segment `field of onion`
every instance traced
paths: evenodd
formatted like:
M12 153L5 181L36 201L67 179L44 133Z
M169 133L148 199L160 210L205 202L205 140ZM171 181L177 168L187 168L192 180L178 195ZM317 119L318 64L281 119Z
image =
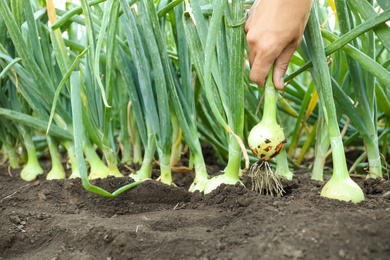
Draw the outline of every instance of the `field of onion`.
M0 206L1 220L0 259L43 259L40 249L52 259L117 259L174 258L236 259L248 252L247 257L282 258L307 258L321 246L329 245L326 257L382 259L390 249L384 238L390 236L388 213L390 208L389 164L390 160L390 2L386 0L330 0L314 1L301 44L293 56L284 79L285 89L277 91L269 77L264 89L249 80L250 66L244 28L246 14L255 1L233 0L91 0L67 1L61 5L56 0L0 1ZM365 231L369 233L376 246L363 245ZM198 248L188 251L193 242ZM260 225L254 223L257 215Z

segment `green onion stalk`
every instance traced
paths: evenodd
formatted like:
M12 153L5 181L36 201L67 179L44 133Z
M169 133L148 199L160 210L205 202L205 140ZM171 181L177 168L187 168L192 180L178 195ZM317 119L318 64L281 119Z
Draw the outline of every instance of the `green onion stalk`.
M106 166L97 154L93 145L85 136L84 138L84 151L86 158L87 162L88 162L90 167L89 172L89 176L87 177L91 180L94 179L103 178L107 178L109 175L109 170L108 166Z
M27 153L27 163L24 165L22 170L20 174L21 178L26 181L31 181L35 180L38 176L44 173L44 172L42 168L39 163L35 148L31 134L31 130L29 128L19 125L18 128L24 142L23 143Z
M171 135L170 109L168 96L166 76L164 72L161 56L166 50L160 52L158 48L155 34L159 27L158 21L156 22L150 18L155 15L152 8L146 8L144 1L137 4L139 14L132 12L126 1L120 1L125 13L121 21L124 26L126 35L129 42L130 52L132 56L136 70L141 97L144 107L145 119L154 133L160 168L160 176L158 180L166 184L173 184L170 163ZM154 61L149 61L147 57L153 57ZM143 25L142 30L139 24Z
M120 121L120 133L117 139L117 140L119 147L121 156L120 161L121 163L129 165L133 163L132 152L132 148L133 148L131 144L130 137L128 129L128 125L126 109L125 108L123 112L122 108L119 113Z
M113 138L112 121L114 104L112 103L115 68L114 70L116 43L116 33L119 16L120 5L118 1L109 0L106 4L106 8L103 14L99 35L96 41L94 27L97 25L93 23L91 9L85 0L81 0L81 4L85 17L85 24L87 31L87 39L91 50L88 54L84 73L85 87L85 95L86 99L83 103L85 107L86 117L85 123L87 132L93 143L96 144L103 154L108 170L108 176L123 177L123 175L118 168L118 160L115 152L115 148L112 144L111 139ZM104 45L107 59L106 60L104 74L105 86L100 77L100 54ZM100 93L101 99L97 98L96 93Z
M305 38L313 63L313 67L311 71L316 84L328 129L330 144L332 149L333 167L333 174L329 181L326 183L321 192L321 196L344 201L350 201L357 203L364 200L364 195L361 189L350 177L348 173L344 148L337 120L337 116L334 102L330 75L326 58L325 53L323 40L321 36L320 27L317 14L317 2L313 0L313 3L307 29L305 32Z
M49 149L51 160L51 165L52 167L46 177L47 180L60 179L64 179L66 178L66 174L61 161L61 156L58 150L58 144L56 140L51 136L49 135L46 137Z
M26 163L23 167L21 174L21 178L27 181L31 181L35 179L40 175L43 174L43 170L40 165L38 159L37 153L35 147L32 137L31 129L27 126L19 124L12 125L14 124L12 122L9 126L3 118L2 123L5 122L6 124L2 127L5 136L3 138L3 146L9 151L10 159L12 159L12 152L14 148L10 146L12 143L12 136L6 137L10 134L3 127L10 127L10 131L12 128L14 133L18 133L21 137L23 141L23 145L25 149L27 157ZM19 94L14 86L10 84L8 90L8 95L2 95L0 102L1 106L5 109L9 109L9 110L26 114L30 113L30 109L26 101L21 94ZM20 77L19 89L23 90L25 82L22 79L24 75L22 74ZM16 80L12 72L7 74L14 83ZM12 164L15 167L19 166L17 161L13 160ZM17 66L18 70L20 67L18 64Z
M367 97L369 104L371 115L375 116L376 109L375 105L386 114L385 128L388 127L390 115L390 102L388 98L390 96L384 93L384 87L388 84L379 84L371 72L367 72L366 77L366 83ZM384 57L379 48L376 53L374 33L378 38L382 51L387 50L387 57L390 50L390 43L389 36L390 30L386 23L382 23L368 32L366 54L372 58L377 57ZM348 1L349 5L357 10L364 20L370 20L379 16L372 5L372 1L365 1L360 0L356 1ZM382 147L382 156L386 157L386 155L388 148L386 141L384 141ZM369 170L368 173L370 177L377 177L376 174ZM378 1L381 6L383 1ZM378 130L378 126L375 124L376 130ZM387 66L382 63L383 68ZM371 169L370 161L369 162L369 166ZM366 153L369 153L368 148ZM389 9L385 10L389 12ZM387 9L383 6L384 9Z
M208 103L215 118L229 134L228 138L229 146L229 155L228 163L223 174L212 178L207 182L203 193L208 193L215 189L222 184L227 184L234 185L241 182L239 176L241 173L241 161L242 155L241 151L244 151L246 156L246 162L248 162L246 152L241 139L243 134L244 102L243 73L243 63L244 36L242 28L237 21L240 21L243 15L243 1L235 1L228 5L227 1L214 1L213 6L213 12L208 30L198 1L191 1L191 13L188 13L187 20L185 26L190 49L198 77L204 89ZM221 52L218 52L219 60L223 59L223 69L229 70L229 78L228 83L225 87L222 82L221 71L218 71L217 66L218 62L215 58L215 49L216 45L218 50L225 49ZM230 37L226 36L221 26L223 15L226 9L230 8L232 19L234 26L227 26L226 34ZM193 19L193 23L189 23L189 18ZM225 14L230 15L230 11ZM221 110L226 118L221 114Z
M359 64L375 76L379 83L384 84L384 86L390 86L390 72L388 71L378 63L362 52L352 46L348 44L342 47L343 50L354 59L359 62ZM373 137L368 125L367 120L369 119L364 119L361 113L365 109L359 110L359 114L356 114L354 111L356 120L352 120L352 114L346 114L351 117L351 121L357 128L359 124L359 132L364 140L367 153L372 155L377 154L378 150L378 138ZM341 39L329 32L325 31L321 31L325 39L333 42L339 39ZM372 159L371 162L373 165L373 160L380 164L380 157L376 156L375 155L376 159ZM350 103L345 103L343 101L338 104L344 106ZM371 176L379 176L381 175L374 174ZM336 94L335 98L340 98ZM345 94L342 90L341 94ZM374 171L368 171L374 173ZM363 112L366 113L367 111Z
M218 1L214 1L213 6L213 14L212 14L206 40L205 49L204 83L204 87L207 99L214 115L218 120L224 124L226 124L225 129L231 127L225 121L219 113L215 104L215 97L211 95L212 83L212 73L211 66L213 63L214 50L219 34L217 33L220 29L225 8L225 1L220 0ZM241 165L241 151L239 146L233 136L229 135L228 137L229 147L228 163L222 175L216 176L210 179L205 188L204 193L207 194L214 190L222 184L227 184L234 185L237 183L241 183L239 177ZM241 84L236 86L236 89L243 89L243 81ZM223 98L225 107L227 106L226 96L222 96L221 99ZM234 49L238 50L240 45L240 41L238 46L232 45ZM234 68L232 68L232 75L238 75L234 73ZM242 111L239 106L237 108L238 112ZM236 61L242 66L243 62ZM240 99L240 95L234 98ZM236 81L232 76L231 80ZM236 121L240 121L238 117ZM242 107L244 102L242 102Z
M356 60L353 59L347 54L347 62L355 92L359 105L357 108L361 115L364 122L370 133L373 142L365 143L369 165L368 173L368 177L374 178L378 177L382 177L381 162L379 153L378 140L376 121L375 91L375 79L371 74L367 74L366 81L367 85L365 87L361 67ZM348 14L345 0L336 1L336 8L341 32L344 34L350 31L352 25ZM367 53L373 55L375 51L375 46L372 40L367 49ZM357 40L352 41L352 45L357 45ZM368 31L368 36L370 39L370 34ZM366 2L369 6L372 10L372 7Z
M102 46L105 45L106 47L107 58L105 72L105 89L107 97L107 101L113 106L113 108L105 106L105 110L103 116L103 144L102 149L111 175L117 177L121 177L125 176L119 171L117 164L118 160L115 150L115 145L113 145L113 124L111 120L114 116L114 112L113 96L116 91L122 93L123 89L119 90L114 88L117 78L117 74L115 69L115 55L117 43L117 32L120 10L120 3L117 1L108 1L106 6L112 10L105 10L103 17L100 33L95 51L95 66L94 70L95 76L99 84L100 80L99 70L100 60L99 52ZM105 43L103 45L103 39L107 39ZM103 32L107 29L106 36Z
M289 140L290 144L288 150L288 155L291 156L293 155L294 151L298 145L304 124L308 118L307 111L311 108L309 108L312 104L314 98L315 100L315 88L314 84L310 84L304 91L303 83L295 79L290 82L291 88L287 85L285 89L287 95L289 91L293 91L294 99L297 98L295 103L299 104L299 113L294 127ZM300 49L305 50L304 43L302 43ZM305 74L301 74L302 76Z
M201 82L201 86L205 86L203 67L205 63L204 49L207 32L206 23L200 8L199 2L195 0L196 1L191 1L191 8L188 8L188 12L184 12L184 17L183 21L184 29L188 43L188 48L191 54L191 58L196 72L197 72L197 78ZM194 124L195 120L191 115L187 118L187 123L190 128L189 135L185 128L182 127L184 136L186 141L189 146L191 153L191 161L194 165L195 169L195 177L193 182L190 187L189 191L193 192L196 191L204 192L209 180L209 176L207 172L198 136L197 135L197 128ZM187 102L181 103L185 109ZM183 111L188 113L188 108Z
M178 57L180 64L181 81L172 67L171 62L166 51L167 47L159 26L155 26L154 30L163 65L163 67L167 82L168 90L172 98L173 110L180 128L178 137L175 137L176 140L172 140L173 147L172 152L179 153L180 139L180 132L182 133L185 142L188 146L190 151L190 162L195 171L195 178L189 189L192 192L197 190L203 192L205 186L208 181L208 175L205 164L199 139L194 109L194 90L192 86L192 73L188 53L189 48L192 53L191 44L193 42L188 42L188 48L186 39L179 37L175 40L179 50L179 56ZM173 31L177 30L175 35L186 33L188 18L187 13L183 13L183 8L180 4L175 10L175 17L180 19L175 19L176 27L173 26ZM148 9L154 11L153 1L147 1ZM158 24L158 19L155 14L150 16L154 24ZM194 56L193 62L197 64L199 56ZM172 126L175 127L176 122L172 122ZM191 27L195 32L195 28Z
M108 174L108 176L120 177L124 177L124 176L120 171L118 167L118 160L116 155L115 152L112 147L107 144L102 147L103 154L109 171Z
M53 125L49 131L47 138L51 138L47 142L49 146L50 155L52 156L53 171L50 171L47 177L49 179L56 178L64 178L65 176L58 154L57 144L53 145L51 141L58 142L55 140L60 140L61 142L68 151L70 157L72 153L68 150L74 145L70 142L71 136L67 131L69 129L60 116L56 113L55 120L61 127L62 135L58 136L58 126ZM45 101L41 100L38 95L31 91L35 89L35 83L31 79L28 74L21 66L18 65L14 68L18 71L19 79L18 89L22 95L27 99L24 101L20 97L20 101L26 102L30 105L35 112L35 117L37 116L45 118L44 108L40 105L45 103ZM27 125L32 124L32 127L41 132L45 131L44 126L47 124L47 120L43 121L37 118L28 118L24 120L23 119L21 124ZM23 117L30 117L28 116L15 115L10 118L17 122ZM71 164L73 169L77 172L77 166L74 158ZM11 104L17 101L17 97L10 97ZM10 73L9 76L14 83L16 79ZM8 93L12 93L16 90L12 87ZM19 110L14 106L13 110ZM64 137L63 133L68 133L65 137ZM55 133L51 130L55 128ZM30 177L27 179L31 179L34 177Z
M34 124L36 122L31 122L29 117L23 121L28 124L32 124L36 129L48 123L48 112L54 101L52 97L55 97L53 85L59 75L53 68L55 66L49 66L53 60L49 51L53 47L56 57L68 57L62 53L58 55L59 49L56 41L52 41L52 46L48 44L48 34L42 33L45 26L40 20L45 12L36 12L37 16L34 18L33 8L30 2L25 3L19 2L15 6L19 5L18 8L23 11L27 26L22 27L23 32L17 22L18 20L17 14L11 12L5 2L0 2L0 9L7 28L12 40L13 46L22 59L22 63L23 67L18 64L14 67L17 72L18 78L18 89L33 111L35 116L35 121L41 121L40 125ZM55 122L63 127L61 130L65 128L65 132L71 130L71 117L62 102L56 110ZM28 115L16 115L12 120L20 120ZM14 85L16 85L16 80L12 74L8 76L12 79ZM48 132L56 134L59 130L53 131L49 127ZM6 51L2 50L4 59L8 61L8 57L4 56ZM61 140L70 139L69 134ZM62 65L60 61L58 64L61 69ZM72 147L72 145L63 145L66 147ZM28 35L28 39L21 34ZM57 59L58 62L63 59ZM58 128L53 125L52 128Z
M293 173L290 169L289 167L286 149L282 149L279 154L279 155L276 156L276 168L275 173L276 175L286 179L287 180L292 180L293 178Z
M84 78L84 80L80 82L82 88L79 94L81 96L83 108L84 126L85 132L83 136L85 140L83 148L87 160L90 166L90 170L89 179L103 178L107 178L108 176L123 177L117 166L117 159L111 147L107 144L108 138L102 136L104 132L98 125L102 125L94 119L101 117L103 112L99 108L99 102L92 93L96 90L92 85L92 80L88 75L90 71L87 67L81 74ZM95 145L101 151L106 162L106 165L98 155ZM110 130L108 130L105 135L110 135L112 134ZM91 111L95 109L98 111Z
M159 156L160 175L158 179L157 180L161 181L161 182L169 185L173 184L172 174L171 170L170 159L170 153L167 151L159 151L159 149L157 149Z
M149 142L147 139L147 134L148 132L145 121L144 111L141 104L141 97L137 96L140 91L136 84L139 85L136 81L137 77L134 67L133 63L130 62L130 59L122 48L119 48L116 54L116 61L118 68L122 68L119 71L120 74L118 78L119 80L119 88L127 89L127 94L126 98L129 99L127 106L127 126L126 128L129 133L132 150L132 163L142 165L142 146L147 147Z
M266 81L264 97L264 106L262 120L252 128L248 136L248 143L249 147L253 153L259 160L250 169L249 175L252 179L252 189L259 193L274 196L282 196L284 191L281 182L280 175L276 175L269 164L269 160L279 154L283 148L286 141L283 129L281 127L277 122L276 116L277 110L277 92L272 81L272 77L273 69L271 69ZM283 166L279 162L279 168ZM287 175L289 179L291 177ZM286 158L283 162L285 163Z
M85 143L85 134L83 118L82 105L80 94L80 86L81 84L79 72L74 71L76 72L72 72L70 79L71 93L72 117L72 121L73 125L77 125L79 127L77 129L73 129L74 142L75 146L75 153L77 162L81 177L82 185L86 190L105 197L111 198L116 196L128 190L137 186L143 182L134 182L121 187L115 191L111 193L97 186L91 184L88 179L88 174L84 156L83 151Z
M190 150L195 172L195 178L189 190L192 191L198 190L202 192L208 180L208 176L197 131L196 121L194 118L195 114L190 112L193 105L194 100L190 98L192 95L182 89L190 89L192 87L185 82L180 82L173 70L171 62L168 56L166 42L162 34L162 29L159 24L156 9L155 11L154 1L150 0L145 0L146 7L149 11L149 16L152 26L154 34L161 60L167 87L172 101L174 111L178 119L185 140ZM184 70L184 74L189 74L185 77L190 78L190 70ZM179 42L178 45L182 47L183 42ZM176 24L180 24L178 20ZM188 91L193 91L192 89Z
M241 181L237 178L241 175L242 146L241 145L236 137L243 138L244 117L244 51L244 37L243 26L239 25L244 15L243 10L243 1L235 1L230 4L231 18L229 18L228 10L225 15L230 21L232 27L227 26L226 28L228 36L226 41L228 53L228 70L224 70L225 74L229 70L226 95L227 95L227 99L228 111L227 115L228 123L235 135L229 135L229 152L228 163L225 169L225 173L221 176L226 176L229 184L234 184ZM211 180L208 189L214 186ZM219 48L223 48L220 43ZM221 43L224 45L225 41Z
M1 149L3 152L3 154L6 158L9 164L12 169L19 169L19 163L17 155L15 151L15 146L12 145L6 142L0 141L2 144Z
M101 159L97 154L94 145L91 141L89 137L86 136L86 133L83 133L84 141L84 145L83 147L86 158L90 166L90 171L89 178L92 179L101 178L105 178L110 175L120 177L124 176L119 172L116 163L116 158L113 154L111 148L103 145L103 141L96 137L98 131L91 126L92 124L90 120L89 120L92 116L88 113L89 109L87 96L87 92L84 87L83 90L79 92L83 100L84 109L83 110L84 115L86 118L86 129L91 130L87 133L92 133L91 135L94 139L99 141L94 142L102 147L103 155L107 158L109 162L115 162L115 165L111 164L105 165ZM72 172L69 178L81 178L81 174L77 162L76 158L75 149L73 142L68 140L66 141L61 141L67 151L68 159L69 163L71 166ZM64 123L58 115L54 115L55 122L69 131L73 131L73 126L69 123ZM70 76L71 69L75 67L72 65L64 74ZM61 61L62 66L66 66L65 61ZM66 67L61 68L65 71ZM58 50L56 53L59 54ZM88 119L88 115L90 116Z
M182 141L182 131L180 128L179 122L175 113L171 110L171 114L172 132L172 138L171 142L172 144L171 149L170 164L172 167L178 164L181 158L182 148L183 148Z
M117 78L117 83L119 88L117 92L116 90L113 94L118 93L113 100L118 100L119 106L118 116L119 118L119 133L117 139L120 151L121 157L121 163L127 164L129 165L133 163L132 156L132 151L133 153L132 147L129 126L130 122L130 118L129 114L131 111L131 103L128 99L127 94L125 90L126 88L123 81L121 76L119 74Z
M65 47L61 33L54 34L56 33L54 31L50 31L51 40L53 47L54 54L57 61L58 66L63 76L61 81L58 86L52 103L51 113L48 126L49 131L51 127L51 117L57 125L71 133L73 130L73 126L70 119L66 121L62 118L71 118L71 111L63 111L60 115L56 107L62 88L65 83L69 87L70 84L69 81L70 74L81 58L86 52L86 50L82 51L80 55L76 56L76 57L72 64L69 59L67 54L64 53ZM66 150L68 159L68 165L70 165L71 171L69 178L81 178L80 174L76 160L74 143L70 140L60 139L60 143L63 145ZM70 100L66 98L66 103L69 104Z
M157 128L155 123L151 122L152 127L156 135L156 142L160 171L160 176L157 180L169 185L173 184L171 168L172 127L171 122L171 109L169 105L168 89L167 84L169 84L167 80L162 59L164 52L160 51L158 47L156 31L160 31L159 22L151 17L155 17L155 10L150 8L150 5L154 7L154 3L149 3L145 0L137 5L139 9L140 21L144 26L142 28L143 36L146 41L146 52L155 59L151 63L151 68L154 78L153 78L157 99L155 103L158 116L153 119L149 118L149 120L160 120ZM150 109L148 106L146 109Z
M130 177L136 181L141 181L152 178L152 171L154 155L155 155L157 147L156 146L155 135L151 128L151 127L150 123L146 122L147 132L148 132L147 137L147 143L145 147L144 145L144 154L141 167L137 172L130 175Z
M180 79L176 73L172 75L175 81L182 91L184 99L181 103L185 102L187 105L189 114L191 115L192 120L196 121L195 96L193 83L192 62L190 56L187 40L185 36L184 21L184 3L177 1L177 5L169 11L169 18L172 29L172 33L173 39L171 45L176 46L177 54L178 63L177 61L178 70L180 74ZM172 131L171 166L176 165L180 160L182 152L184 139L183 136L183 131L181 127L181 121L177 115L177 114L181 115L181 112L172 112L176 109L174 105L171 113ZM190 155L189 167L193 166ZM159 10L158 16L161 17Z
M18 131L16 127L15 127L11 121L7 120L4 118L0 118L0 139L1 149L9 164L12 169L17 169L20 167L18 157L16 151L16 146L17 136L14 135L18 134ZM3 103L8 101L4 100L6 96L4 92L0 92L0 104L4 107Z
M311 178L312 180L323 181L323 174L324 168L326 161L326 157L329 150L330 142L327 126L324 118L320 117L319 128L318 126L317 133L317 137L315 147L315 157Z
M22 170L20 175L23 180L27 181L31 181L36 179L40 175L44 173L42 168L39 163L36 149L33 141L32 134L32 130L28 127L24 125L19 124L15 124L15 129L20 135L23 141L23 145L27 154L27 161ZM32 112L27 102L23 97L11 83L15 84L16 80L14 73L8 70L7 75L9 78L9 82L7 86L8 91L6 96L4 91L0 101L1 106L12 110L28 114ZM25 83L23 79L24 73L20 77L20 89L23 89ZM4 137L5 143L5 148L10 142L9 138ZM20 68L20 64L15 64L16 69L18 72ZM3 58L11 58L8 56L4 57L7 53L3 53ZM10 152L13 149L8 148Z
M63 144L67 152L68 161L68 165L70 165L71 170L71 174L69 177L70 179L81 178L80 171L79 171L77 162L76 157L74 143L69 141L65 141Z
M141 137L139 131L139 129L136 122L135 114L131 111L134 111L132 110L127 113L132 115L128 121L129 127L128 125L130 138L131 141L133 154L132 155L132 159L133 163L142 165L142 148Z

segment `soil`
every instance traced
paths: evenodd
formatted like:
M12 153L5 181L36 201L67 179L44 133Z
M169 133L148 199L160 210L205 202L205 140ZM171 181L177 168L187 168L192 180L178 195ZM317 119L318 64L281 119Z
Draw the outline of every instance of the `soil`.
M247 188L240 186L221 186L209 195L187 192L194 173L174 173L174 180L177 186L168 186L156 181L149 181L112 199L108 199L88 192L82 188L80 180L45 181L44 177L29 183L19 180L18 171L12 171L11 177L5 164L0 169L0 259L26 259L30 260L57 259L192 259L390 259L390 180L373 180L355 179L365 192L366 199L357 205L323 198L319 196L323 183L310 180L308 172L296 172L293 181L283 183L286 194L282 197L271 197L257 194L250 189L250 180L243 178ZM93 181L97 185L111 191L131 181L129 177ZM209 159L210 171L218 172L220 165L211 165L216 159ZM123 167L122 171L128 175L128 169ZM45 169L50 169L46 162Z

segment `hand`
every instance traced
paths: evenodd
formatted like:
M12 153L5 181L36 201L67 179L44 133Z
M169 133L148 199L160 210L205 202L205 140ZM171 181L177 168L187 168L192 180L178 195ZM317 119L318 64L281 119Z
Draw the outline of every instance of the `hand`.
M291 58L301 42L303 33L309 16L312 0L257 0L249 11L245 27L246 36L249 48L249 59L251 67L250 79L261 86L265 86L265 80L269 72L272 65L274 65L273 80L274 84L277 89L284 89L284 76Z

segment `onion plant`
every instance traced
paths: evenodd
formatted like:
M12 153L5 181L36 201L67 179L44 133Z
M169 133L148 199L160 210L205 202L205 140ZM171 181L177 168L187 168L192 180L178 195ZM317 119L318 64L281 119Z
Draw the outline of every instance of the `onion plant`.
M129 25L129 30L126 35L131 47L130 50L136 65L138 79L144 105L145 114L147 122L150 126L153 132L159 157L160 170L161 172L160 179L163 183L172 184L172 176L170 166L171 136L170 108L168 102L167 81L164 74L162 61L152 27L152 21L149 15L156 12L147 13L144 2L137 3L140 21L136 22L135 13L131 11L126 1L121 1L121 5L125 11L126 17L121 23ZM138 27L137 23L142 23L144 26L142 32ZM147 56L155 58L154 62L148 61ZM154 70L154 78L147 72Z
M284 191L278 174L276 175L269 164L269 160L279 154L283 148L286 141L283 130L277 122L276 117L277 100L278 94L272 82L272 69L267 78L266 83L264 97L264 105L263 116L260 122L251 129L248 138L248 144L253 153L259 160L251 168L249 173L252 179L252 185L254 190L258 192L273 195L283 195ZM280 164L286 161L282 159L279 163L279 170L283 166Z
M323 40L320 32L317 11L317 3L314 1L308 24L308 28L305 33L305 38L309 54L313 62L312 74L316 84L324 115L327 124L330 143L332 149L333 169L333 173L331 178L323 188L321 192L321 196L336 199L355 202L356 203L365 199L362 191L358 185L349 177L341 135L339 129L334 101L330 75L325 55Z
M362 191L348 175L358 167L367 167L367 177L381 177L386 170L381 158L390 152L388 144L390 117L389 87L390 83L390 30L386 22L390 20L390 7L387 1L344 0L336 1L333 9L328 8L328 2L313 1L312 11L302 44L292 58L285 80L285 89L277 94L269 81L265 89L259 88L249 80L249 64L245 63L247 53L243 28L246 11L255 1L233 0L219 0L208 1L192 0L157 1L149 0L103 0L67 2L64 10L55 7L56 1L0 1L0 148L12 167L37 168L31 171L23 170L22 177L27 180L39 179L43 172L39 165L36 138L43 140L40 145L51 157L52 167L46 178L80 178L86 190L108 197L113 197L151 178L153 166L160 169L160 182L174 185L172 176L187 146L189 162L185 169L194 169L194 179L189 191L211 192L221 184L242 184L240 177L249 165L249 160L256 166L258 179L252 184L262 193L282 194L283 189L279 181L283 177L291 181L295 167L312 165L312 180L326 180L328 171L324 170L330 159L333 164L332 175L320 194L329 198L358 202L364 199ZM90 179L112 176L123 177L118 166L120 162L136 170L128 176L136 181L111 193L91 184ZM201 141L210 142L218 159L225 167L222 174L209 178L202 150ZM361 153L347 170L345 151L352 147ZM271 123L278 126L277 130L271 130L272 138L267 136L263 126ZM71 165L71 173L65 177L64 162ZM258 161L271 161L268 167L259 166ZM337 17L329 17L329 10L333 10ZM263 184L273 179L275 185ZM265 171L271 179L263 179ZM270 140L276 135L275 144ZM23 153L27 155L23 162Z
M190 10L187 15L186 32L195 68L200 81L204 89L206 98L214 117L217 121L229 135L226 137L228 141L228 162L223 174L212 178L207 184L204 191L208 193L215 189L221 184L233 184L240 183L241 165L242 150L246 153L241 140L243 133L244 103L243 74L243 49L244 51L242 22L243 14L243 1L235 1L229 5L227 1L213 1L213 13L210 19L210 24L207 28L206 22L201 10L199 1L191 1ZM223 18L226 22L224 26L221 26ZM222 78L223 74L230 78ZM229 18L230 25L226 20ZM225 79L226 84L223 83Z
M51 58L51 54L43 51L52 48L45 46L49 43L48 35L45 31L45 27L41 20L44 14L43 10L38 10L35 15L36 19L34 19L33 8L33 3L29 2L26 4L18 3L19 7L15 5L11 5L12 8L16 8L24 13L27 21L18 27L18 23L20 19L18 12L11 13L9 7L5 1L0 4L0 10L12 41L12 45L6 46L9 50L18 54L22 59L21 65L15 64L14 68L17 73L16 75L9 72L7 74L14 87L18 87L22 97L29 106L34 115L37 119L31 118L8 111L4 111L10 119L22 122L21 126L27 123L29 127L33 126L34 129L41 128L47 125L51 104L54 96L54 86L59 81L56 72L50 64ZM57 113L54 120L63 128L69 126L70 121L70 117L62 101L58 107ZM12 54L3 47L1 53L3 62L10 62ZM61 140L68 143L72 136L68 132L60 134L67 137ZM41 119L44 123L37 124ZM18 102L14 97L12 102ZM30 147L34 146L30 141ZM28 180L36 179L32 177ZM27 41L26 34L29 37ZM49 131L51 133L57 131Z
M370 151L367 154L369 165L369 176L382 177L380 154L379 156L378 139L376 125L377 122L371 119L375 118L377 113L375 105L375 78L369 72L363 80L363 72L361 67L357 61L353 59L347 54L346 58L352 83L356 97L356 101L360 103L357 108L362 117L363 120L370 133L370 138L374 141L370 142L366 142L366 149ZM349 18L349 14L346 10L346 1L341 0L336 2L337 15L339 20L340 30L343 34L349 31L353 25ZM368 32L370 38L366 51L369 55L373 56L375 52L375 45L374 45L372 32ZM358 44L356 39L351 42L354 45ZM365 12L363 11L363 17Z

